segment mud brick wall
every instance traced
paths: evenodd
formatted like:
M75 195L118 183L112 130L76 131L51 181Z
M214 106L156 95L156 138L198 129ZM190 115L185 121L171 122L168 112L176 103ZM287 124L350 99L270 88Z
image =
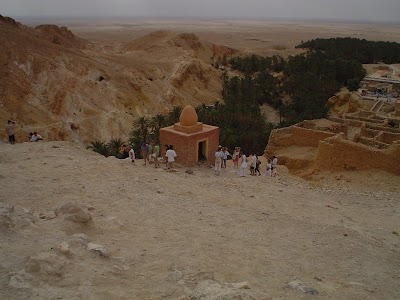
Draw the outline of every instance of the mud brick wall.
M294 146L292 145L307 147L318 147L319 141L335 135L335 133L328 132L303 128L295 126L290 127L281 129L273 130L270 136L266 151L266 155L271 155L277 149L283 147Z
M177 154L175 161L178 163L188 167L196 166L198 155L198 142L203 141L207 141L207 160L210 164L214 164L215 158L215 153L218 147L219 143L219 128L215 127L211 130L206 130L198 133L188 134L183 133L172 130L169 128L164 128L160 130L160 146L165 149L164 144L172 145Z
M320 141L317 152L316 163L316 168L322 170L358 170L381 169L395 174L400 175L400 144L393 144L384 150L380 150L346 140L339 136L335 136L324 141Z

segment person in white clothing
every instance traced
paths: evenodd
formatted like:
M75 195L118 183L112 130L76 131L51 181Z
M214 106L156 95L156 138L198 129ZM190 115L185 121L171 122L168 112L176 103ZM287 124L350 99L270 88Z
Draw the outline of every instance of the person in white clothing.
M220 175L221 167L222 160L224 156L224 154L222 150L222 147L219 147L216 152L215 155L215 175Z
M165 155L166 155L168 163L168 169L172 169L173 168L173 164L175 160L175 158L177 155L175 151L174 152L173 147L174 146L170 145Z
M272 173L272 166L271 159L268 159L266 170L266 176L271 177Z
M133 147L132 147L129 152L129 160L130 158L132 162L135 162L135 153Z
M278 160L276 156L273 156L272 163L272 176L276 176L277 174L277 166Z
M241 163L239 171L239 176L241 177L245 177L245 174L247 166L247 158L245 154L244 153L240 153L242 154L241 157Z
M42 140L43 140L42 136L41 136L36 132L34 132L31 138L31 142L36 142Z
M257 175L255 173L256 164L257 162L257 158L254 152L253 154L252 152L251 161L250 167L251 175L253 176Z

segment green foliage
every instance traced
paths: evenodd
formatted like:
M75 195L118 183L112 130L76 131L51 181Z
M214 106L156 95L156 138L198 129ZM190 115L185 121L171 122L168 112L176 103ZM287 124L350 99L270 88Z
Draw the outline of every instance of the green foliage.
M108 147L109 153L112 156L119 157L120 153L119 154L119 150L124 143L122 140L118 139L112 139L106 146Z
M278 56L268 57L263 57L252 55L248 57L238 57L232 58L229 62L233 70L238 70L244 73L248 73L252 74L256 72L264 71L268 71L281 72L285 65L285 61L282 57Z
M336 38L324 39L318 38L300 44L296 48L308 49L312 51L321 51L327 54L328 57L333 58L340 58L348 60L354 60L364 64L368 64L382 62L389 64L398 63L400 62L400 44L395 42L373 41L362 40L354 38Z
M141 145L143 144L144 138L144 137L140 128L135 127L135 124L130 134L129 142L131 146L132 146L135 152L135 154L137 158L141 158Z
M350 92L351 91L356 91L360 86L360 80L357 78L352 78L347 81L347 86Z
M149 129L149 123L150 125L149 119L148 119L145 117L140 117L136 119L133 124L133 127L139 130L140 131L140 135L142 139L142 142L146 142L148 141Z
M149 124L150 126L153 139L154 142L159 143L159 130L167 125L167 118L165 115L161 114L157 114L150 120Z
M102 142L98 140L91 142L89 146L86 148L93 150L93 151L105 156L106 157L110 156L111 155L109 149L109 148L106 143Z
M166 119L166 121L168 125L172 125L178 122L179 122L180 115L182 110L182 108L177 106L174 106L170 111L167 116Z

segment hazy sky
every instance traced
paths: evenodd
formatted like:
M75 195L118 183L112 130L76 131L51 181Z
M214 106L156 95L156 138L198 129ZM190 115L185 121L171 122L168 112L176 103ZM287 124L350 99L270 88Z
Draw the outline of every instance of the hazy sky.
M0 14L13 17L24 16L34 17L39 16L97 17L133 16L156 17L181 17L228 18L258 19L279 18L343 20L354 20L400 22L400 0L0 0Z

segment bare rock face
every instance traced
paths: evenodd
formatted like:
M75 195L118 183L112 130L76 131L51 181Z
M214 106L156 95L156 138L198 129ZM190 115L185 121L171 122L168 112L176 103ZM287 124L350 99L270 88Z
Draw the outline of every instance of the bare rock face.
M59 27L55 25L40 25L35 28L36 34L40 37L53 43L67 48L85 48L87 42L83 40L76 37L68 28L64 27Z
M17 27L17 28L19 27L17 22L12 18L0 15L0 24L14 26L12 27Z
M57 208L55 212L57 216L64 215L64 219L79 223L85 223L89 222L92 218L92 217L87 208L76 203L67 203Z
M189 297L190 300L226 300L230 299L247 300L252 300L260 298L255 298L248 289L248 286L246 282L245 287L241 285L237 286L230 284L222 284L216 281L212 280L205 280L200 283Z

